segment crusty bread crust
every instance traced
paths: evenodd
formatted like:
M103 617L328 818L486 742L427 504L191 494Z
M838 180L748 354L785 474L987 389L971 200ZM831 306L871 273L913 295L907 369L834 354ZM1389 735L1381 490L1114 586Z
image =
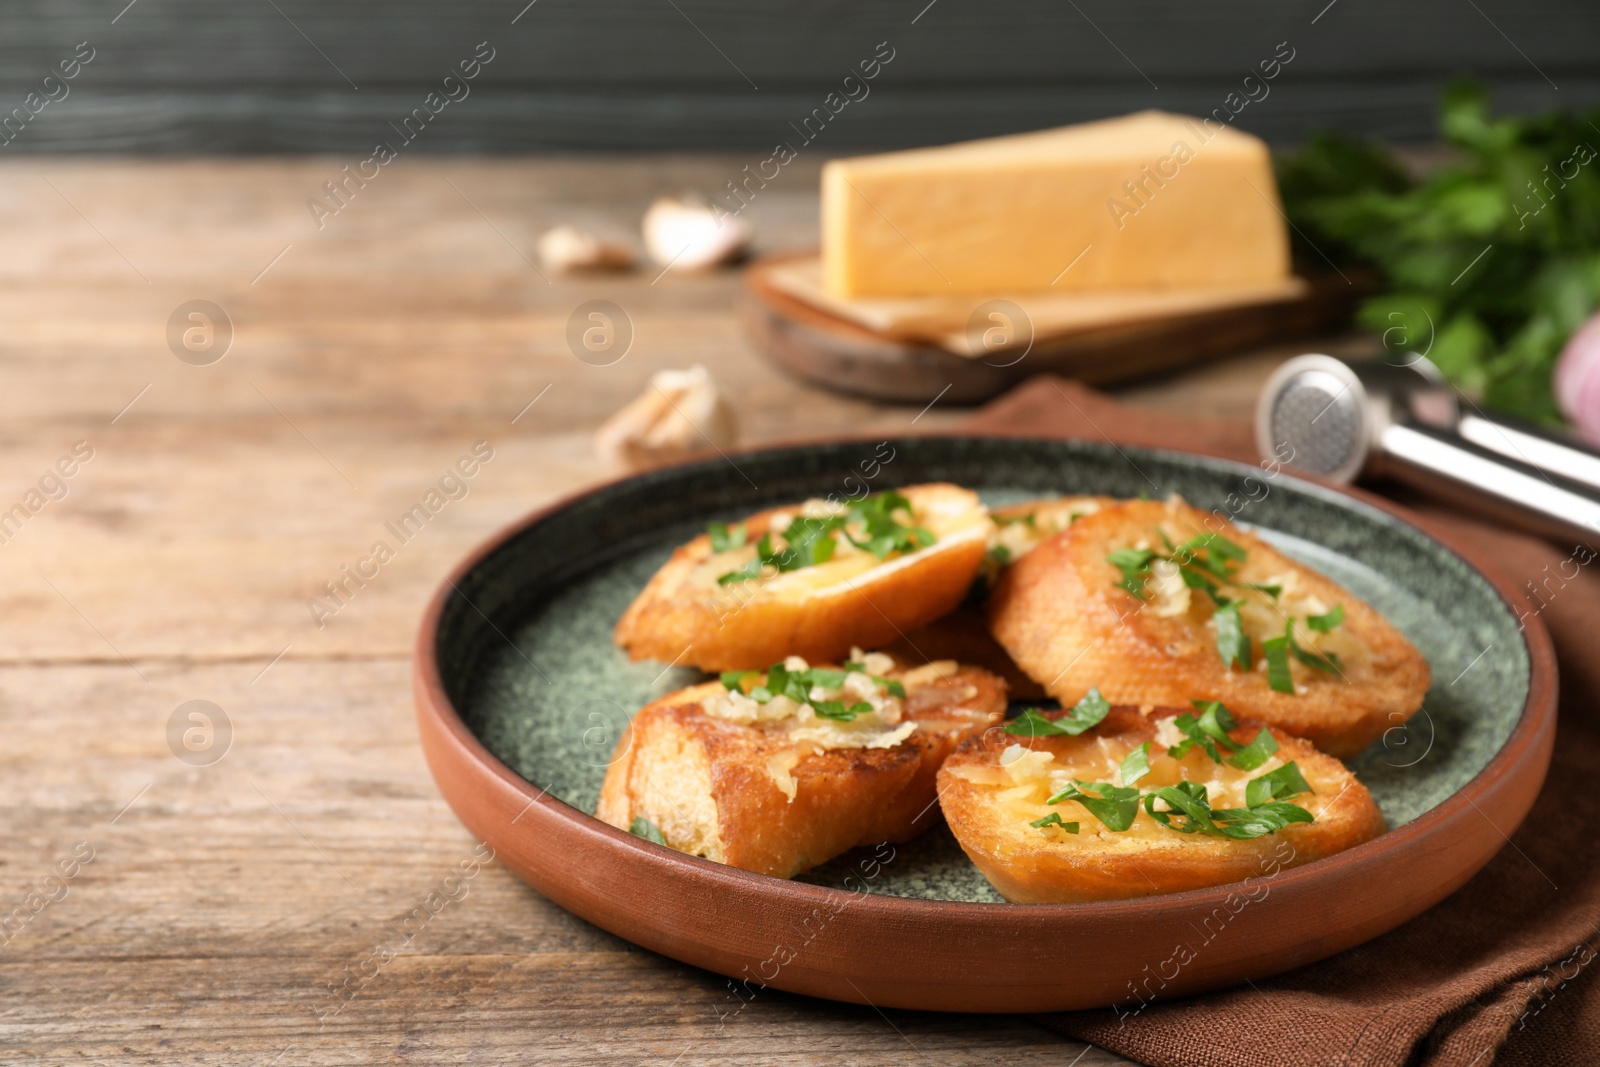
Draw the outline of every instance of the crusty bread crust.
M1331 580L1291 560L1259 538L1181 502L1129 501L1089 514L1003 570L988 604L990 629L1020 667L1066 706L1095 686L1115 704L1183 706L1193 699L1221 700L1238 715L1257 718L1309 740L1333 755L1352 757L1417 711L1430 684L1430 668L1418 650L1377 612ZM1292 663L1296 692L1273 692L1263 669L1258 645L1255 670L1230 670L1220 659L1213 630L1206 625L1212 609L1207 598L1196 592L1191 610L1178 617L1163 617L1118 585L1122 574L1106 558L1113 550L1152 540L1158 524L1171 531L1175 542L1204 531L1220 533L1247 550L1246 576L1257 581L1292 571L1302 589L1345 610L1341 631L1362 645L1366 653L1346 661L1340 673L1323 672Z
M1136 897L1222 885L1267 875L1348 849L1383 832L1383 818L1367 789L1337 760L1283 731L1272 729L1283 762L1295 761L1314 794L1293 800L1316 818L1249 841L1181 833L1154 824L1142 810L1130 832L1107 831L1086 809L1071 801L1048 808L1081 825L1076 836L1035 828L1002 802L1003 786L977 783L964 776L972 768L998 769L1002 752L1011 743L1051 752L1059 762L1074 758L1104 763L1097 773L1087 771L1078 777L1118 784L1118 762L1127 751L1155 738L1158 719L1179 714L1181 709L1158 709L1149 715L1121 706L1093 730L1077 737L977 737L964 742L943 766L937 779L940 801L948 824L972 862L1007 900L1018 903L1056 903ZM1182 762L1184 777L1203 782L1215 766L1203 752L1194 749ZM1254 738L1262 723L1243 721L1230 735L1243 745Z
M808 751L790 770L797 788L792 803L775 781L768 765L797 747L780 732L731 722L705 712L702 703L724 690L719 682L701 684L657 700L637 713L621 739L603 784L596 816L610 825L627 830L636 816L651 820L674 848L746 870L787 878L860 845L908 840L939 820L935 784L938 768L961 741L999 723L1007 706L1003 680L977 668L962 667L952 676L908 687L905 714L919 729L893 748Z
M651 659L695 666L707 671L759 670L792 654L816 663L843 659L852 647L875 648L946 613L961 602L983 558L989 522L975 493L949 484L931 484L900 489L918 511L937 505L959 512L947 531L931 546L884 561L860 573L817 585L808 567L775 577L719 587L703 567L714 555L708 535L703 534L676 550L620 618L613 638L634 659ZM799 506L764 511L744 520L751 543L772 528L774 515L795 515Z

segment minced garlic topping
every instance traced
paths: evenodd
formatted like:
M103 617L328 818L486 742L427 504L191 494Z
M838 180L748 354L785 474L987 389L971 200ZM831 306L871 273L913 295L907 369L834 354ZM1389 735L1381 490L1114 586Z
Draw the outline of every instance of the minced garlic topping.
M950 768L952 773L975 784L996 788L994 799L1009 818L1026 824L1057 811L1065 821L1080 823L1080 833L1074 836L1052 827L1039 828L1055 842L1072 843L1099 839L1110 840L1149 835L1160 839L1168 833L1141 808L1129 831L1117 832L1107 829L1085 808L1072 800L1049 806L1045 800L1078 781L1122 785L1119 767L1136 746L1129 737L1085 735L1071 743L1069 751L1059 757L1050 751L1013 743L1001 752L996 765L967 765ZM1186 738L1169 716L1157 721L1155 739L1148 754L1149 773L1137 782L1143 791L1189 779L1206 786L1212 809L1246 808L1246 788L1250 779L1272 772L1285 762L1279 753L1248 773L1213 761L1202 751L1194 748L1180 760L1167 756L1167 749Z
M886 655L853 649L851 662L861 664L866 670L848 672L837 690L814 685L807 695L817 701L842 701L847 708L864 702L872 708L844 721L821 717L810 704L776 694L763 704L737 690L727 690L703 702L705 713L741 725L754 726L792 743L793 748L768 760L768 773L792 803L798 788L791 772L805 754L836 749L883 749L895 747L915 732L919 724L905 717L905 700L889 693L872 680L872 676L892 678L908 688L949 675L938 673L948 668L939 662L897 676L895 660ZM791 656L783 666L795 674L811 668L803 658Z

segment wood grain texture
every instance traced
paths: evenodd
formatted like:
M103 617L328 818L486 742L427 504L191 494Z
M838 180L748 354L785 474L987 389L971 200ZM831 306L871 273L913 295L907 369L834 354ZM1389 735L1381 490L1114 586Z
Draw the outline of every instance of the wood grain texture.
M983 5L705 0L670 5L644 0L565 0L443 7L414 0L318 5L303 0L218 7L193 0L106 6L83 0L47 4L31 0L0 11L0 101L7 112L81 40L97 50L67 99L51 105L4 152L363 152L482 40L497 51L471 97L444 113L419 144L419 151L518 151L569 148L768 149L884 40L897 50L867 99L843 112L817 146L823 149L934 143L1059 124L1149 107L1209 114L1280 41L1291 41L1297 56L1268 98L1240 113L1241 127L1277 140L1298 140L1319 126L1415 140L1433 135L1437 90L1464 72L1487 82L1505 109L1535 110L1600 102L1591 56L1600 18L1580 0L1464 6L1445 0L1387 6L1246 0L1200 6L1170 0L1062 5L1035 0Z
M80 840L96 850L68 890L0 944L0 1063L138 1064L553 1063L834 1063L1070 1063L1081 1049L1018 1019L972 1019L841 1007L771 992L718 1026L730 1004L723 981L637 950L567 915L491 864L409 941L396 928L475 847L433 788L416 743L406 660L423 601L452 562L497 527L563 493L615 473L590 453L591 430L660 368L704 361L736 400L747 442L849 429L950 426L965 414L946 405L874 406L794 383L746 348L733 314L740 283L734 274L543 281L523 258L544 226L572 219L627 235L655 191L716 185L734 162L728 156L658 160L401 161L318 231L302 202L334 169L327 160L160 163L40 159L0 164L0 316L0 503L9 509L80 439L95 455L0 551L0 917L11 914ZM495 460L321 630L305 605L479 439L494 443ZM1137 393L1152 408L1202 402L1236 415L1280 352L1259 352ZM567 351L563 329L573 307L591 297L614 300L634 318L636 346L614 367L587 366ZM180 363L165 346L166 319L178 303L201 297L225 306L237 327L232 350L209 368ZM797 170L750 208L765 249L816 240L815 167ZM181 702L213 700L234 724L231 751L211 767L181 763L167 746L167 721ZM324 1023L327 991L385 945L396 954ZM1091 1051L1082 1067L1121 1061Z

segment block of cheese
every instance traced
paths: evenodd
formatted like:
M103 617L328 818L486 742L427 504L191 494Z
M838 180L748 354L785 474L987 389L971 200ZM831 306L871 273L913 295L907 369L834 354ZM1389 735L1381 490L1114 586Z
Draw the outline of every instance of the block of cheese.
M1267 148L1259 139L1212 121L1149 111L1114 119L1018 135L833 161L823 167L822 194L824 285L835 298L910 296L1015 290L1093 291L1228 286L1281 280L1289 275L1289 245Z

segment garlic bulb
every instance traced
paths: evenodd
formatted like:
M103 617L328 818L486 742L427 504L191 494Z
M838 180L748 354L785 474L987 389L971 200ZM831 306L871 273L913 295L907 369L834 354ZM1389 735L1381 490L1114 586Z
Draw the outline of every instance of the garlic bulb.
M1554 391L1558 407L1582 437L1592 443L1600 443L1600 315L1596 315L1576 331L1567 342L1557 363L1554 374Z
M635 258L633 250L622 244L607 241L589 232L570 225L562 225L548 231L537 241L537 254L548 269L558 272L567 272L585 270L624 270L633 266Z
M703 271L735 259L747 249L751 235L750 225L740 217L713 209L705 200L660 197L654 202L645 214L642 225L645 244L650 256L662 266L685 271Z
M732 447L738 435L732 411L720 395L708 371L699 364L687 370L665 370L652 375L650 388L607 420L596 433L595 450L604 459L638 469L705 452Z

